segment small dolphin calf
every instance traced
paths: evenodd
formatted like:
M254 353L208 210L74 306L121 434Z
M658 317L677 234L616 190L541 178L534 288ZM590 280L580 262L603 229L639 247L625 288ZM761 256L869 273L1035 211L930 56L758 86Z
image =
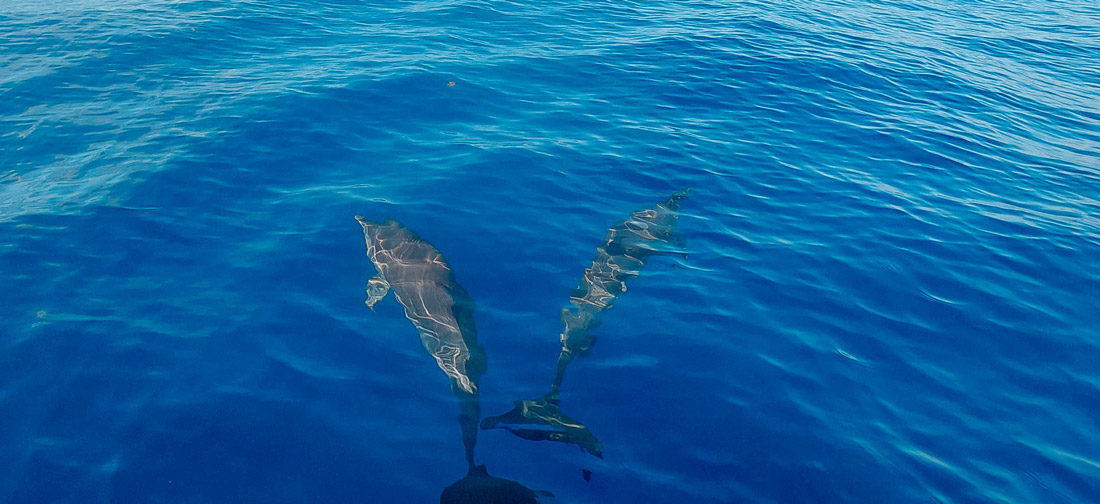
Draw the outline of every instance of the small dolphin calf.
M368 257L379 272L368 281L366 305L371 309L392 290L404 308L406 316L418 330L424 346L457 387L469 394L477 394L477 380L483 370L485 360L482 349L477 345L476 329L473 318L474 302L464 289L455 281L454 273L436 248L396 221L388 220L382 223L369 222L361 216L356 216L364 231Z

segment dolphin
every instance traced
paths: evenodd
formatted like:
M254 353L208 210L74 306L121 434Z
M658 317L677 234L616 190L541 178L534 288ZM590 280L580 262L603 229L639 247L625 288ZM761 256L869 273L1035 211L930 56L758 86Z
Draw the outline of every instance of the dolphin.
M475 303L465 290L456 282L454 273L438 250L397 221L389 220L379 223L369 221L357 214L356 219L363 227L368 257L379 272L367 282L365 305L371 309L392 290L404 309L405 315L418 330L423 345L434 358L438 366L453 380L452 384L467 394L477 394L477 380L485 368L484 351L477 344L477 333L473 318Z
M515 481L490 476L484 465L476 465L474 459L480 413L480 407L477 381L487 368L486 354L477 342L476 328L473 321L474 301L456 281L454 273L436 248L396 221L371 222L360 216L355 217L363 228L368 257L379 272L367 282L365 305L371 309L392 290L405 310L405 314L418 330L423 344L443 371L451 378L451 386L460 406L459 420L468 468L467 474L444 489L440 497L440 504L539 504L539 497L552 496L549 492L532 490Z
M587 427L562 413L559 398L566 369L575 355L587 355L597 340L590 332L601 324L602 316L627 289L626 281L637 277L651 256L663 254L684 252L684 240L676 231L680 202L688 196L688 190L675 192L665 201L654 206L633 211L629 218L617 223L610 228L592 263L570 296L570 307L563 308L561 313L562 329L560 336L561 346L555 376L549 393L538 399L514 401L514 409L504 414L485 418L480 425L481 429L503 428L524 439L557 441L577 445L583 450L602 459L602 445Z
M561 316L563 328L560 338L562 345L561 357L571 358L575 352L584 355L595 343L595 338L589 332L600 325L602 313L611 308L619 296L627 291L626 281L638 277L650 257L657 254L682 253L685 241L675 230L681 200L687 197L687 190L675 193L667 200L654 206L634 211L629 218L616 224L610 228L590 267L586 269L581 281L570 297L571 308L563 308ZM556 381L554 386L560 388L560 381Z

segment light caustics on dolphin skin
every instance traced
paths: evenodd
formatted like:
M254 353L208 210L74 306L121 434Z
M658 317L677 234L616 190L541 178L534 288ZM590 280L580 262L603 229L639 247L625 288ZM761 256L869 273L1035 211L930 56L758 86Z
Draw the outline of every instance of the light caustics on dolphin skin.
M637 277L651 256L666 253L683 253L684 241L675 230L679 214L680 201L687 197L687 190L672 194L669 199L652 207L637 210L627 219L610 228L603 244L599 247L595 258L570 298L571 307L562 309L561 350L559 354L555 376L549 393L538 399L515 401L513 410L501 415L486 418L481 424L482 429L503 428L522 438L532 440L547 440L576 444L589 453L602 458L602 445L583 424L567 416L561 411L559 398L566 370L575 355L585 355L595 343L595 337L589 332L599 326L604 312L612 307L617 298L627 290L626 281Z
M474 455L480 411L477 382L485 367L485 354L477 342L473 318L474 302L455 280L454 273L436 249L396 221L372 223L357 215L364 232L368 256L379 272L368 281L366 306L372 308L392 290L405 309L406 316L418 330L424 345L450 378L461 409L460 422L468 467L467 475L445 488L440 498L442 504L505 502L521 504L538 503L540 495L549 494L532 490L517 482L489 475L485 467L476 465ZM503 428L524 439L556 441L578 445L583 450L602 458L602 445L586 426L562 413L559 399L566 370L575 355L585 355L595 345L595 337L589 332L599 326L603 315L627 289L625 282L638 276L650 257L657 254L683 251L683 241L675 231L680 201L688 196L684 190L655 206L635 211L629 218L612 226L591 265L570 297L570 307L562 309L561 349L549 394L537 399L516 401L514 409L502 415L487 418L479 424L482 429Z
M476 327L473 320L474 302L456 281L453 272L436 248L396 221L390 220L376 224L356 215L363 228L368 256L379 273L368 281L366 305L371 309L392 290L404 308L406 316L418 330L423 344L435 359L438 365L452 380L452 389L458 399L460 410L459 420L468 468L466 475L445 488L440 498L441 504L468 504L492 502L523 504L538 504L540 495L551 495L546 492L536 492L515 481L491 476L484 465L476 465L474 457L480 412L477 382L486 369L486 355L477 342Z
M404 308L406 316L419 331L421 341L438 365L452 380L452 388L458 397L461 410L460 422L468 467L474 468L474 452L480 408L477 393L477 381L487 365L484 351L477 343L477 333L473 317L475 302L456 281L454 273L436 248L396 221L388 220L382 223L375 223L356 216L363 229L368 256L379 273L368 281L366 305L372 309L391 289Z
M388 220L382 223L375 223L356 216L364 231L368 257L379 272L368 281L366 305L372 309L391 289L404 308L406 316L418 330L424 346L435 359L439 367L466 393L476 394L479 369L471 369L471 360L475 365L479 359L474 353L483 351L476 345L476 330L472 314L475 308L473 300L456 281L453 272L436 248L396 221Z

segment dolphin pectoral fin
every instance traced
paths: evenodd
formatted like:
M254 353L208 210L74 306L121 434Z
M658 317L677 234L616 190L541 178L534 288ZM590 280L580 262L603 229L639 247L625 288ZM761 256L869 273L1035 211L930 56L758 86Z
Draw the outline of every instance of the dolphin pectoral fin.
M367 307L374 311L374 306L377 302L386 297L390 289L390 285L380 273L368 280L366 291L367 299L364 301Z

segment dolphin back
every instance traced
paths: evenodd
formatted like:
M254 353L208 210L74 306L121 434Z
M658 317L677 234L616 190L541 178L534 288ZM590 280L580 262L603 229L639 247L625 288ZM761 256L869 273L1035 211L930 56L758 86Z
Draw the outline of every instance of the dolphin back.
M461 389L470 394L477 393L477 380L484 369L484 352L477 344L477 333L473 318L474 302L465 290L455 279L455 275L443 256L435 247L395 220L387 220L381 223L371 222L360 216L356 216L363 229L367 250L367 255L378 271L378 277L388 285L404 308L406 316L418 330L423 345L435 359L438 365Z
M626 281L637 278L651 256L670 253L684 253L684 240L676 230L679 215L680 201L687 197L687 190L672 194L665 202L634 211L629 218L617 223L610 228L591 265L586 270L577 288L571 293L570 300L571 307L563 310L562 316L563 332L562 336L563 348L568 351L585 350L591 346L592 340L586 333L600 324L602 313L612 307L617 298L627 290Z

